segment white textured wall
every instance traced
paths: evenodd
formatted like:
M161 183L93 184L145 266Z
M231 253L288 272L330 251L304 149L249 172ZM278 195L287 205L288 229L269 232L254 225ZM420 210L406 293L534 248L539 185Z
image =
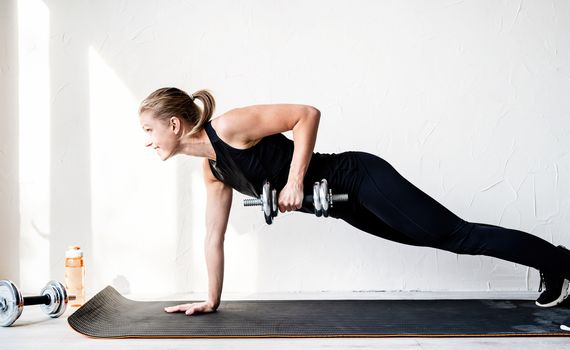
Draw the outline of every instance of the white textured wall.
M138 125L136 110L139 101L157 87L176 86L191 92L201 88L212 89L218 104L216 115L234 107L262 103L306 103L321 109L322 116L316 151L365 150L382 156L409 180L466 220L500 225L526 231L558 244L570 244L570 98L570 4L565 1L212 1L27 1L29 12L36 6L47 15L48 55L46 92L49 145L35 144L50 160L43 196L50 201L42 210L30 207L31 197L22 198L21 238L42 252L22 249L22 278L28 286L52 278L63 279L62 259L67 245L79 243L86 249L88 292L95 292L111 283L125 293L169 293L207 290L203 249L205 196L198 159L180 158L163 163L142 147L143 137ZM298 213L280 216L274 225L266 226L260 212L240 206L244 197L236 191L226 241L225 292L417 290L436 291L534 291L538 285L538 271L489 257L460 255L428 248L405 246L365 234L340 221L319 219ZM33 103L38 86L20 96L24 104ZM42 233L48 243L36 246L33 231ZM34 145L35 140L24 133L19 144ZM20 50L22 55L36 56L33 45ZM49 218L30 226L35 214ZM0 206L10 208L3 194ZM14 151L2 146L3 153Z

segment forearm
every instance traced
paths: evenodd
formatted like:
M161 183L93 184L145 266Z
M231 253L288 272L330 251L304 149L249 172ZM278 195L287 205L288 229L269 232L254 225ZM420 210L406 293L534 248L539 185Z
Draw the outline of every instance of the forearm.
M223 284L224 266L224 250L223 241L212 239L206 239L205 244L205 253L208 276L208 301L212 303L215 309L219 306L221 298Z
M232 189L229 187L220 183L210 183L207 187L206 216L206 235L204 243L205 254L208 276L208 302L212 303L215 310L220 303L223 283L224 271L224 239L230 211L232 196Z
M316 109L315 112L299 120L293 129L294 151L288 178L288 182L302 185L303 179L305 175L311 159L316 141L317 134L320 117L320 112Z

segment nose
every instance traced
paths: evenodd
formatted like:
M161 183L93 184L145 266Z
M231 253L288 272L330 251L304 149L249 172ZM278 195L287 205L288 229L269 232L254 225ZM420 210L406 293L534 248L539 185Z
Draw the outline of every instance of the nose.
M145 145L145 147L149 147L153 145L152 139L151 141L149 138L146 138L144 143Z

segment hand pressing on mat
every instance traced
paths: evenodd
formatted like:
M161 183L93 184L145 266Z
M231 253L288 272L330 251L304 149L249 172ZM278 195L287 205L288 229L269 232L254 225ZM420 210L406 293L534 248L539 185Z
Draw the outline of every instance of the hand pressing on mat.
M185 312L186 315L189 315L201 313L208 313L216 311L216 308L214 304L209 302L199 302L201 303L196 303L182 304L174 306L169 307L165 307L164 310L169 313L176 312Z

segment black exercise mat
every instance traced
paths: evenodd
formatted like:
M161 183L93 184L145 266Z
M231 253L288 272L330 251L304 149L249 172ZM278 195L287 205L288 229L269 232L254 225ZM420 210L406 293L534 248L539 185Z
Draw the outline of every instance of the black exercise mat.
M540 308L530 300L297 300L223 301L216 313L188 316L183 313L165 313L164 307L189 301L159 301L145 302L126 299L109 285L92 298L69 317L68 322L73 329L88 336L110 338L189 338L322 337L428 337L497 336L570 336L570 332L560 331L559 324L570 315L570 309L565 307Z

